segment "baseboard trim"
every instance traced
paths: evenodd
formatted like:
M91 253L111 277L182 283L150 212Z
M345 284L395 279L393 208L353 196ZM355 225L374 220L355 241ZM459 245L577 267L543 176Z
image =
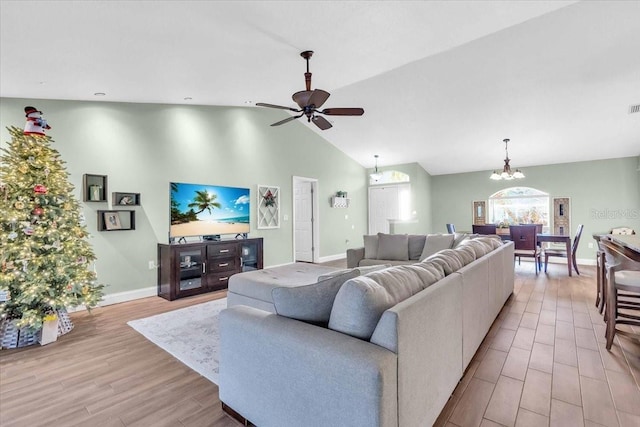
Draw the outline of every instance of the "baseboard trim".
M319 259L319 263L323 263L328 262L335 261L343 259L346 259L346 253L342 253L344 254L338 254L321 257Z
M157 286L152 286L133 290L114 293L104 295L103 299L98 303L98 307L106 306L139 299L153 296L157 296ZM87 310L84 305L71 308L67 308L68 312L74 312Z

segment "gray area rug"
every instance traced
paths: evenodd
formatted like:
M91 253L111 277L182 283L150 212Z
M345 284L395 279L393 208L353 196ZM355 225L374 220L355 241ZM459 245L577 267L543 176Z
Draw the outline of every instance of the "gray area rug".
M219 336L218 319L220 311L227 307L227 299L224 298L145 318L129 321L127 324L152 342L213 383L218 384L219 360Z

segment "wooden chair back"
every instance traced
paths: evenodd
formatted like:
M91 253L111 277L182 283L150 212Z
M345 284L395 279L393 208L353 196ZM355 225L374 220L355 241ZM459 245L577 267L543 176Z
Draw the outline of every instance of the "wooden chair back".
M510 226L510 233L511 239L514 243L515 247L513 248L516 250L530 250L535 251L537 248L537 224L528 224L526 225L516 225Z
M472 230L474 234L487 235L497 234L496 233L497 228L496 224L486 224L484 225L472 225Z

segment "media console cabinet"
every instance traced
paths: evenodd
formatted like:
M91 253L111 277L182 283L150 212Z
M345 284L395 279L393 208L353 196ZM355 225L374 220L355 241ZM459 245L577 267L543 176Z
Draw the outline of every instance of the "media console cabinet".
M249 238L236 240L210 241L180 244L158 244L158 296L171 300L227 288L229 277L234 274L263 268L263 238Z

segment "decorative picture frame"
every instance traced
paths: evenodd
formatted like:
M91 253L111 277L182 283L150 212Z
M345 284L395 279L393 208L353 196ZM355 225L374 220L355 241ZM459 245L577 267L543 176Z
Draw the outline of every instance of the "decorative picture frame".
M257 192L258 201L257 210L258 221L257 228L259 229L273 229L280 228L280 186L264 185L257 185Z
M486 214L487 216L486 207L486 201L482 201L472 201L472 208L473 210L472 215L473 221L473 225L486 225Z
M122 229L122 226L120 218L118 212L104 212L104 219L105 229L108 230L118 230Z
M563 235L571 235L571 222L570 218L571 210L571 201L569 197L555 197L552 199L553 207L553 230L552 234Z

